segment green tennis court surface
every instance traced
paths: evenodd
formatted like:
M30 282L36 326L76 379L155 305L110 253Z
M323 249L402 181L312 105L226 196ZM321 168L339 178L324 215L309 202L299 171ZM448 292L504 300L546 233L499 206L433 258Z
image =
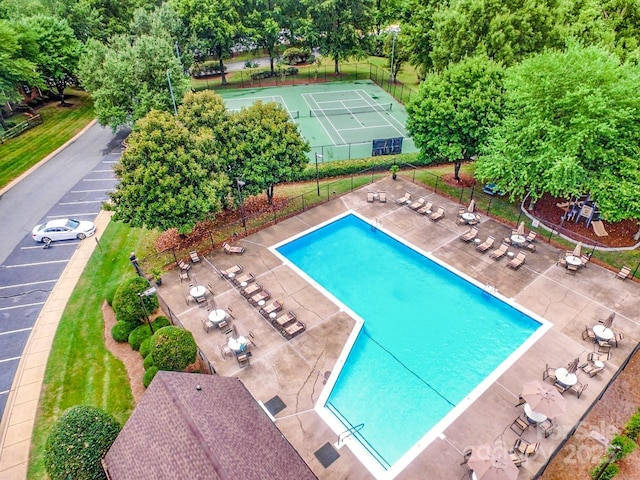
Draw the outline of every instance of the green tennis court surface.
M341 82L282 87L247 89L219 92L224 99L228 110L236 111L246 107L259 100L281 104L299 126L301 133L311 144L310 160L315 160L317 153L321 161L363 158L372 156L372 141L376 139L402 138L402 153L417 151L412 139L408 138L405 127L407 116L404 106L371 81L348 83Z

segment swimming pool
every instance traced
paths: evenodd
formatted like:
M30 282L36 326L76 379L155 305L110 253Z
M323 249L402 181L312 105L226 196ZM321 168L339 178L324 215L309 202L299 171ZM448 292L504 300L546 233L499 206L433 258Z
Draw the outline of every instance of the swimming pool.
M348 352L348 356L324 404L342 423L342 429L358 427L357 437L384 470L397 463L416 444L453 412L477 397L477 390L492 372L496 372L542 326L539 322L493 295L488 294L482 286L460 276L353 214L347 214L276 248L277 252L364 323Z

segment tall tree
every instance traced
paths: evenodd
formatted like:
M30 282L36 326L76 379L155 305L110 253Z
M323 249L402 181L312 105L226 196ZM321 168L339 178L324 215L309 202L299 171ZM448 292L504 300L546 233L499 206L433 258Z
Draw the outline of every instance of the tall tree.
M442 73L429 75L421 85L417 97L406 107L409 115L407 128L420 150L420 155L435 162L446 160L455 163L455 179L459 182L459 170L462 162L467 161L478 154L479 147L487 140L490 130L499 120L504 113L503 98L504 91L503 84L504 69L500 66L482 55L465 59L459 63L450 65Z
M87 42L86 51L80 62L80 77L86 89L91 92L95 99L95 109L99 122L115 129L123 125L130 125L144 116L153 109L162 110L173 110L173 98L177 103L189 88L190 83L174 53L174 47L167 38L144 35L134 39L132 43L127 36L115 36L107 47L94 39Z
M274 195L274 187L279 183L293 180L309 163L305 153L311 150L308 144L301 136L296 125L281 106L273 102L265 103L258 101L249 107L231 115L230 135L227 139L228 150L226 154L231 177L242 178L246 183L245 190L250 194L257 194L264 190L271 205Z
M41 84L39 75L36 70L36 61L37 47L36 38L33 32L18 25L14 26L10 21L0 20L0 103L16 100L21 98L17 87L21 84L26 83L32 85Z
M510 68L505 79L508 113L501 124L494 128L484 154L477 161L476 176L494 182L513 197L522 197L529 192L534 200L547 192L555 196L590 195L597 202L604 219L615 222L627 218L640 219L640 203L636 194L640 189L640 146L637 140L640 136L640 97L637 93L640 82L640 66L620 63L619 58L602 47L571 44L565 52L550 51L523 61L520 65Z
M244 28L245 36L258 46L266 51L269 57L271 73L274 73L274 60L277 56L277 48L280 43L280 39L282 12L279 6L274 0L256 0L255 2L244 2L244 9L248 9L241 15Z
M367 53L369 40L368 35L372 28L371 9L371 0L306 0L313 24L317 32L317 37L320 42L321 53L331 58L334 63L334 72L339 75L339 62L353 56L363 56Z

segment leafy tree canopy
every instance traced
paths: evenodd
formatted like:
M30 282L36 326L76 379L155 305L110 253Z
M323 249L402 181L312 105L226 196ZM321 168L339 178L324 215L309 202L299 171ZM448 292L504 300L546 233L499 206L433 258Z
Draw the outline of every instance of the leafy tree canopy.
M442 73L429 75L421 85L418 95L407 107L408 115L407 128L420 150L420 155L435 162L452 161L456 163L455 175L457 180L461 162L477 155L479 147L488 137L490 129L498 122L503 113L503 86L504 68L483 56L463 59L460 63L450 65Z
M14 26L8 21L0 20L0 102L12 101L21 98L16 86L25 83L32 85L42 84L36 70L36 57L37 47L34 33Z
M493 129L485 153L477 162L476 175L482 179L494 181L514 198L530 193L534 200L546 192L556 196L590 194L595 199L604 218L613 222L628 218L640 219L640 200L637 194L640 188L640 144L640 97L637 93L640 82L640 66L621 63L616 56L602 47L584 47L574 43L564 51L550 51L523 61L521 65L509 69L505 80L508 113L501 124Z

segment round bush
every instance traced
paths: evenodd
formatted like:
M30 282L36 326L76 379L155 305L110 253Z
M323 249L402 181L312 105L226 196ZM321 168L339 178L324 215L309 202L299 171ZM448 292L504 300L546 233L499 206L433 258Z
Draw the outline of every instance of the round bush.
M100 462L116 438L121 428L118 422L108 413L96 407L83 405L78 405L66 410L54 425L46 441L44 462L47 473L51 480L90 480L107 479Z
M143 365L144 369L147 370L153 366L155 365L153 360L153 356L152 355L148 355L144 358Z
M189 365L195 362L197 351L197 346L191 333L178 327L172 326L167 326L157 331L153 336L151 342L151 354L153 357L155 365L161 370L178 371L182 371Z
M138 326L129 334L128 341L132 349L138 351L142 342L146 339L152 336L150 327L147 323L142 325Z
M143 384L145 388L147 388L159 370L157 366L152 366L144 373L143 378Z
M130 333L139 325L136 323L130 323L121 321L117 321L115 325L112 327L111 332L112 337L116 342L121 343L127 343Z
M171 323L168 317L162 315L157 317L156 318L152 323L154 332L166 326L170 326L172 324Z
M142 357L144 358L148 357L150 352L151 346L151 337L146 337L148 338L144 339L140 345L140 347L139 351Z
M141 277L133 277L119 286L114 296L113 303L113 307L117 320L132 323L137 322L139 323L144 321L147 315L151 314L157 310L159 305L156 295L140 297L138 294L143 292L149 288L149 282ZM142 308L141 300L144 305Z

